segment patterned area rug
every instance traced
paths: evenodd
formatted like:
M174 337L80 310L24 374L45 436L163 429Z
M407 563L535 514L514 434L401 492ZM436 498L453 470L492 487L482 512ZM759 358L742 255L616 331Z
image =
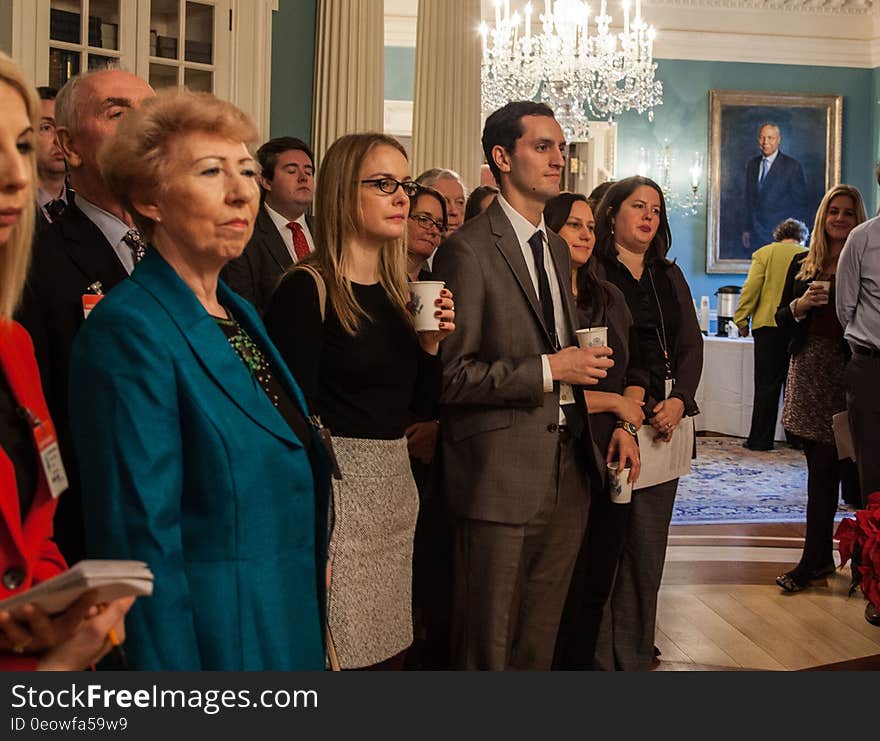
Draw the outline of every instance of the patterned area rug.
M776 450L765 452L751 451L742 447L743 439L728 437L697 437L697 456L691 474L680 481L673 514L673 524L758 522L805 522L807 473L803 453L778 443ZM846 512L840 511L837 516L844 516Z

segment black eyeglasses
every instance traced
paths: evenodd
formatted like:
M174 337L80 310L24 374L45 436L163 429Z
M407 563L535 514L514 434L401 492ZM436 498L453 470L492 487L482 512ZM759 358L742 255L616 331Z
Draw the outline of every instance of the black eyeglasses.
M409 218L417 222L421 227L427 231L430 231L432 227L439 233L441 234L445 231L443 223L435 220L425 215L419 214L409 215Z
M401 187L405 194L410 198L415 197L420 190L419 184L414 181L399 181L393 178L377 178L373 179L366 179L361 181L362 184L366 184L373 185L385 194L392 195Z

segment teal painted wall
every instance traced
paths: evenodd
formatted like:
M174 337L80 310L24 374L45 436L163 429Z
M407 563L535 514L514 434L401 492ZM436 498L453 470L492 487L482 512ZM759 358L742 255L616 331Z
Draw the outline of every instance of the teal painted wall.
M656 109L653 123L635 114L626 114L619 119L617 176L623 177L636 172L640 146L655 151L668 139L675 157L673 186L683 193L689 186L687 169L696 150L708 151L708 91L712 89L737 90L758 90L843 95L842 180L856 186L862 191L870 211L877 198L877 188L872 171L880 155L880 70L847 68L670 60L658 60L658 76L664 86L664 104ZM713 308L715 304L714 293L720 286L743 283L746 275L706 273L706 211L704 207L695 217L672 215L673 248L671 253L685 273L695 296L710 295ZM403 81L406 73L414 68L414 49L386 48L386 97L406 100L412 98L414 87L410 80ZM398 93L409 92L409 96L388 95L390 83ZM705 181L700 190L705 199Z
M273 14L270 125L270 133L272 137L291 135L311 142L312 103L314 70L316 11L317 0L279 0L279 10Z
M658 60L658 75L664 86L664 104L656 109L653 123L634 114L619 118L618 155L618 175L622 177L635 172L641 145L655 150L668 138L676 159L673 186L683 192L687 187L687 170L695 150L708 151L708 91L712 89L775 91L843 95L842 180L859 187L869 204L874 202L873 164L877 158L877 139L878 121L874 120L880 74L872 70L844 68L670 60ZM706 274L706 212L703 208L696 217L672 216L673 248L669 256L675 258L686 274L694 296L709 295L714 309L716 288L725 285L742 285L745 275Z
M415 48L410 47L385 46L384 51L385 56L384 69L384 97L388 100L398 100L411 101L414 97Z

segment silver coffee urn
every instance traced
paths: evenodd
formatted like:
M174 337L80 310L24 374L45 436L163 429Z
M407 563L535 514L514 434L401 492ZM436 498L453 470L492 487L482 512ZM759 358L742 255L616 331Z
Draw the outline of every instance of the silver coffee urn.
M741 290L741 286L723 286L718 289L716 293L717 301L717 337L728 337L728 324L733 322L733 318L737 308Z

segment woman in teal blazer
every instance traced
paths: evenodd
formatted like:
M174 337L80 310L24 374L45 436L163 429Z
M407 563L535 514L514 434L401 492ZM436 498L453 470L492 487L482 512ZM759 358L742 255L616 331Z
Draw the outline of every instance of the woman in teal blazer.
M71 363L71 422L82 477L88 553L92 557L144 560L155 574L154 596L139 601L130 614L127 650L133 668L155 670L322 670L324 666L326 515L329 487L327 459L298 387L268 337L255 309L217 280L221 267L242 251L252 231L259 199L252 161L243 143L256 135L251 122L233 106L210 95L173 90L128 113L100 159L104 176L114 191L127 194L135 223L152 244L131 275L94 308L75 340Z

